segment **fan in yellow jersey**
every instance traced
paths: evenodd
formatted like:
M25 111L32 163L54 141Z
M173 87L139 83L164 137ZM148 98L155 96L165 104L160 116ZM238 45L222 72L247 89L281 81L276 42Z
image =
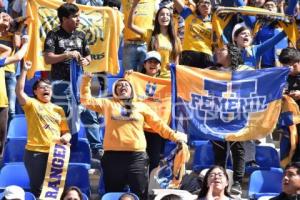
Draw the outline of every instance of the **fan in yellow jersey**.
M174 0L174 4L175 8L185 20L185 26L183 42L182 53L180 64L185 65L202 68L205 68L213 65L212 50L212 34L211 11L211 4L210 0L199 0L196 6L196 11L194 12L188 7L180 0Z
M1 155L3 147L5 143L6 134L7 132L8 112L8 101L6 92L5 75L4 68L1 67L6 66L6 65L18 62L23 58L27 50L28 44L27 40L23 40L23 44L21 48L13 55L11 55L12 49L6 45L0 44L0 155ZM1 17L0 15L0 27L1 25Z
M155 5L157 0L122 0L122 4L124 16L124 22L125 26L124 31L124 36L123 59L123 66L125 70L129 70L133 69L135 71L141 71L143 66L143 62L146 56L147 51L147 47L149 43L153 29L153 24L155 13ZM133 31L131 25L139 27L139 32ZM129 21L133 19L133 22Z
M15 114L15 109L16 97L15 93L16 79L16 65L17 64L13 63L8 65L4 67L5 75L5 82L7 95L9 104L8 109L9 107L8 114L8 124ZM21 32L23 28L23 23L19 23L21 24L17 27L17 30L12 30L16 28L12 28L11 24L12 24L13 20L7 13L7 22L12 21L8 24L6 24L7 28L3 31L1 32L0 39L0 44L6 45L12 49L12 53L10 54L13 54L16 49L20 48L21 44ZM27 19L25 18L18 18L18 20L21 19Z
M133 101L134 92L130 83L124 79L120 79L116 81L113 87L113 99L97 98L92 98L90 88L92 78L91 74L86 74L82 80L80 94L81 103L88 108L104 115L105 121L104 155L101 161L103 170L104 182L106 192L118 192L122 191L126 185L129 185L131 191L139 196L140 199L146 199L147 194L148 176L148 157L146 151L146 141L144 131L144 123L147 123L152 129L163 137L175 141L187 141L187 136L182 133L177 133L171 129L168 125L161 120L160 117L143 102L139 102Z
M24 158L25 166L29 176L31 191L36 197L39 197L45 174L50 146L53 141L59 141L65 144L69 142L71 138L66 118L62 108L50 102L52 94L52 90L51 83L47 80L41 79L36 81L33 86L33 91L35 98L28 97L24 91L24 88L27 71L31 66L31 62L25 62L16 87L16 93L20 104L24 110L27 122L28 131L27 141Z
M159 52L161 56L161 72L159 76L159 77L164 78L170 78L169 64L172 63L179 64L179 55L181 46L180 45L180 39L176 36L175 31L173 25L174 25L173 20L172 14L170 9L166 7L161 7L158 11L155 18L154 27L151 43L151 49Z

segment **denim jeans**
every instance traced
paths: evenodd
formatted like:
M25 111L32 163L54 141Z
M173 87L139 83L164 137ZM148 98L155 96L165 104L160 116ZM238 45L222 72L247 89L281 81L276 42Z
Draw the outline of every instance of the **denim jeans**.
M86 132L86 136L89 142L92 152L95 153L100 149L103 149L102 145L102 141L103 139L100 134L100 126L98 121L98 117L95 111L92 111L88 109L83 109L83 110L80 115L81 122L85 125L84 126Z
M147 44L126 44L126 42L124 43L123 52L123 66L125 71L128 70L132 70L140 72L143 68L144 59L146 58L147 48Z
M15 90L16 86L16 77L15 73L9 72L5 72L5 76L6 90L9 103L8 118L8 125L10 121L15 115L15 112L16 96Z
M64 81L58 80L60 81L52 81L53 89L52 102L62 107L68 120L68 124L72 135L72 145L76 146L77 139L76 136L79 130L80 126L79 115L81 120L85 127L86 133L87 138L90 144L91 148L93 152L99 149L102 149L102 141L100 135L100 128L96 113L93 111L86 109L81 109L79 105L75 102L71 95L70 82Z

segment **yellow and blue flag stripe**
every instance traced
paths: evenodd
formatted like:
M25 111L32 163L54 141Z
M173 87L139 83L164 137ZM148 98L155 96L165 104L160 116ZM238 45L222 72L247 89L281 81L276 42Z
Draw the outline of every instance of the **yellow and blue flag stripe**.
M191 136L195 136L203 139L207 139L229 141L243 141L262 138L268 135L275 128L280 113L282 93L290 69L284 67L278 68L272 68L259 70L226 72L188 67L178 65L171 67L172 83L172 118L172 126L176 129L181 129ZM180 125L185 124L185 126Z

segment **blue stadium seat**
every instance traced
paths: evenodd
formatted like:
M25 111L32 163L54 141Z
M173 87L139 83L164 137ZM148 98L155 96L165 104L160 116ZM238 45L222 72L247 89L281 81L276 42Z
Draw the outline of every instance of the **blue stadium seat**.
M27 124L25 116L26 115L20 114L18 115L16 115L10 122L7 137L7 139L16 138L26 138L27 136Z
M24 152L25 152L26 138L10 138L6 143L4 148L3 157L3 165L14 162L23 162Z
M88 169L89 169L85 164L77 163L69 163L67 175L66 180L65 187L76 186L84 193L89 197L91 192L90 186Z
M3 191L5 188L6 187L10 185L16 185L21 187L25 190L29 191L30 190L29 179L24 163L11 163L6 165L1 169L0 176L0 191Z
M257 170L253 172L250 176L249 183L249 190L248 194L250 199L258 199L259 197L268 195L269 196L275 196L279 194L282 190L281 182L282 182L283 175L283 171L280 167L276 169L274 168L270 170Z
M36 200L35 196L31 193L29 192L25 192L25 200ZM0 193L0 198L1 200L4 196L4 192Z
M106 193L103 197L102 195L102 200L118 200L121 196L122 194L123 196L124 192L113 192L109 193ZM131 193L130 194L134 196L135 200L139 200L139 199L135 194Z
M86 134L84 126L81 122L80 124L80 129L78 133L78 138L86 138Z
M91 155L90 146L88 140L84 138L78 138L78 140L77 145L73 148L72 149L70 157L70 163L81 163L86 164L89 169L90 167L91 159Z
M249 167L247 165L246 169L246 173L249 174L250 174L254 171L259 169L260 170L269 170L273 168L280 168L280 164L279 157L278 153L276 149L270 146L256 146L256 154L255 156L257 164L261 167L257 168Z
M3 161L3 165L13 162L23 162L24 153L27 140L26 138L10 138L6 143L5 148L4 146ZM80 163L84 164L89 168L90 168L91 160L91 153L89 144L86 138L79 138L78 141L77 145L72 148L70 158L70 163Z

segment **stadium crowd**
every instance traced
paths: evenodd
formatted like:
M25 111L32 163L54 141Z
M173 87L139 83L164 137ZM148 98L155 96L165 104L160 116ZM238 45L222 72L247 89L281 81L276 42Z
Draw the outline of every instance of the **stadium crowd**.
M124 192L126 187L141 199L148 199L148 188L150 172L158 166L168 139L180 145L191 144L188 135L171 129L147 103L134 101L134 87L125 77L135 72L139 72L147 76L171 80L170 68L172 64L195 68L228 72L239 71L250 71L283 66L288 66L290 71L284 92L300 106L300 5L299 0L156 0L65 0L57 9L58 25L46 33L43 49L44 63L51 65L51 70L42 72L42 78L32 84L32 96L25 91L27 70L31 70L32 61L23 59L30 50L28 44L31 32L27 32L27 26L30 21L26 12L27 0L0 0L0 153L4 157L9 125L17 114L25 113L27 124L27 140L24 157L24 162L30 181L30 190L38 199L41 193L45 175L50 146L53 140L63 144L71 143L71 154L78 141L78 128L82 123L90 147L92 168L101 169L105 192ZM234 199L242 197L242 187L246 167L260 168L255 158L255 151L258 140L229 142L211 141L214 153L215 166L209 169L199 185L198 190L192 191L196 195L195 199ZM123 78L118 79L112 86L107 86L107 72L93 73L87 72L93 58L85 32L79 29L81 21L79 4L101 7L109 7L121 14L124 24L124 29L120 35L119 58ZM298 199L300 194L300 148L298 140L290 163L285 167L282 183L282 193L272 199ZM75 60L85 72L80 81L80 98L74 96L72 89L72 74L70 67ZM90 88L100 83L102 93L106 87L112 87L112 97L92 97ZM228 8L243 8L247 6L251 11L230 10L230 20L226 20L225 14L220 17L221 25L216 26L214 14ZM62 199L83 199L82 195L77 187L65 190ZM233 181L230 181L226 170L227 154L230 148L232 157ZM72 190L78 192L78 198L66 198ZM143 130L146 122L153 130ZM297 133L300 134L300 126L297 125ZM100 135L105 125L104 136ZM168 199L181 199L181 197L172 197ZM93 77L97 77L98 82L93 81Z

